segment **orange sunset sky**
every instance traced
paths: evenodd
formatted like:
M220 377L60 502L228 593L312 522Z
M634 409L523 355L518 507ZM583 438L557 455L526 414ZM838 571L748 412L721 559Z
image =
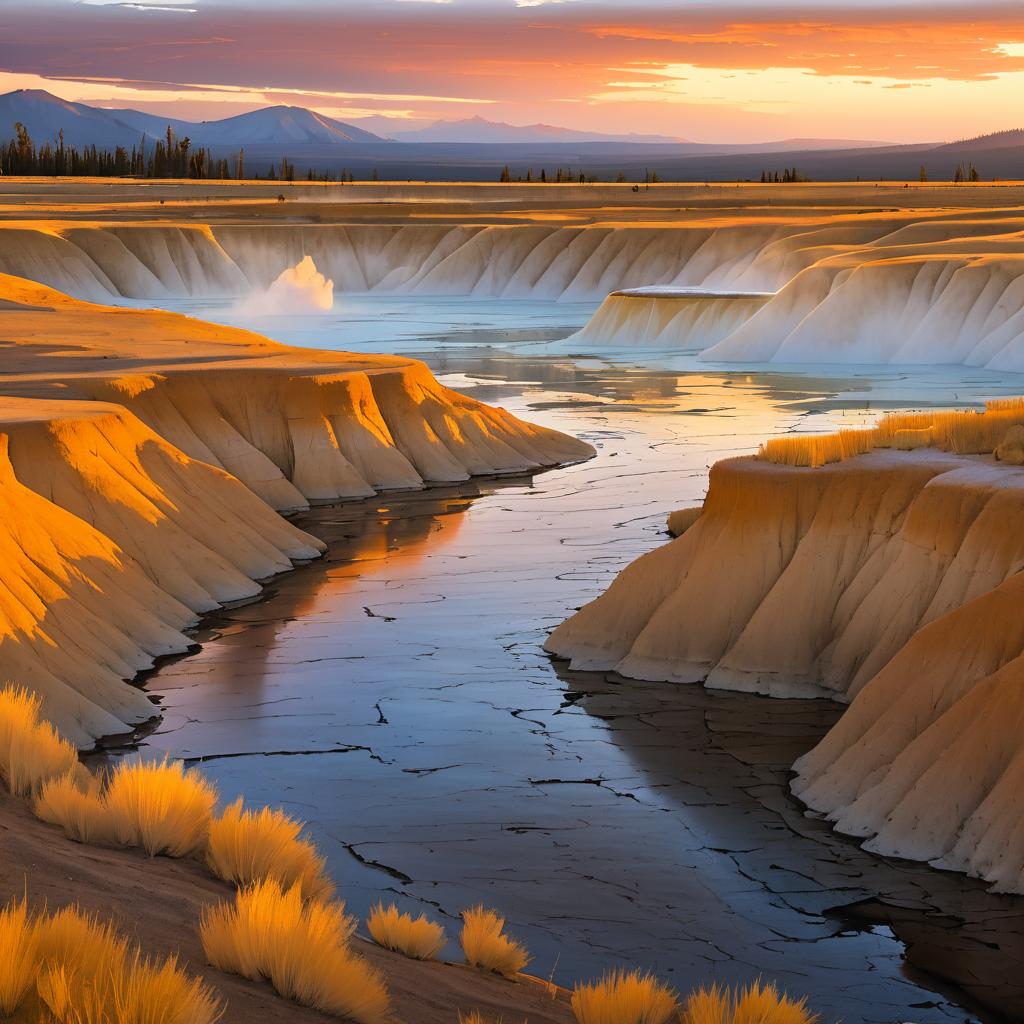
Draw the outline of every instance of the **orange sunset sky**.
M938 141L1021 126L1024 106L1024 3L899 0L884 4L857 2L613 3L594 0L103 0L0 0L0 92L28 86L101 106L131 107L193 119L215 119L274 103L300 104L380 132L475 116L521 124L539 121L595 131L657 133L700 141L761 141L808 136L898 141Z

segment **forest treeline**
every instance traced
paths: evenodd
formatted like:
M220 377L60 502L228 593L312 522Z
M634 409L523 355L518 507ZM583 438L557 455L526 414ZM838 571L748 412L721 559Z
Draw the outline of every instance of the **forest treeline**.
M168 125L165 138L147 146L145 139L130 149L120 146L112 150L99 148L95 144L79 148L65 144L62 131L55 141L36 145L25 126L19 122L15 124L15 135L0 150L0 174L7 176L141 177L148 178L229 179L260 178L259 174L247 175L244 148L232 158L215 158L209 148L193 146L188 136L178 138ZM272 166L265 179L295 181L295 167L288 159L282 158L278 166ZM311 170L306 176L307 180L334 180L329 172L317 175ZM350 172L342 170L338 179L343 182L355 180Z

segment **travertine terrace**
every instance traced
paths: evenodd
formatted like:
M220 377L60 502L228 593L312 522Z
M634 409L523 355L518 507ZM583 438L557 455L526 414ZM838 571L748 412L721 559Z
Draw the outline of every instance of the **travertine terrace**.
M636 678L699 682L714 688L750 690L778 697L830 696L851 706L821 744L797 763L794 790L810 807L827 812L843 831L869 839L870 850L917 859L980 876L1002 891L1024 892L1024 848L1009 811L1020 756L1015 737L1017 678L1024 640L1017 624L1023 479L1021 470L982 455L964 456L923 447L912 452L878 451L813 469L746 458L717 463L703 510L678 539L638 560L620 575L605 594L555 630L546 646L578 668L617 671Z
M322 544L291 526L275 512L306 508L310 501L330 501L484 474L518 473L591 455L590 446L450 392L416 361L387 357L358 357L291 349L255 335L170 314L94 306L22 278L1 276L0 327L5 349L0 408L5 548L11 568L0 594L4 630L0 644L6 674L44 695L46 713L71 738L85 745L102 735L124 732L155 714L149 699L124 683L160 656L186 650L191 642L181 631L209 609L259 593L259 580L319 554Z
M0 542L10 569L0 591L0 656L11 675L43 695L46 712L76 744L127 731L153 715L154 705L127 682L163 655L186 651L200 614L259 593L261 580L319 554L324 545L280 516L311 505L493 474L515 474L590 457L591 446L448 390L416 359L302 350L172 313L116 305L245 298L309 258L337 291L604 301L591 323L554 352L637 346L737 362L946 362L1006 370L1022 369L1024 189L1014 185L954 186L628 187L371 186L36 183L0 184L0 325L5 373L0 385L0 500L6 509ZM678 537L628 567L603 596L555 630L546 647L580 669L788 697L826 696L849 707L825 739L796 763L795 793L870 849L975 874L1008 892L1024 891L1024 833L1013 825L1018 764L1016 683L1024 636L1016 625L1023 478L1015 434L1000 451L880 450L814 468L748 457L716 464L704 508L672 517Z
M634 346L704 351L703 358L716 362L957 363L1009 370L1024 368L1024 261L1024 189L1014 184L936 185L662 185L633 192L630 186L355 185L341 192L311 185L201 185L125 186L124 202L87 183L65 198L63 187L32 184L14 202L0 203L0 271L25 276L86 299L237 295L268 283L308 254L340 290L599 301L610 293L643 289L642 295L614 295L574 341L582 346Z

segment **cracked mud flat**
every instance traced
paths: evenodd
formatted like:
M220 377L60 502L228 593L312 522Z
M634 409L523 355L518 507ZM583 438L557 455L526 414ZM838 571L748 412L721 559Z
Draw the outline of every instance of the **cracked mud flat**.
M539 647L549 628L605 588L619 568L664 539L664 515L703 497L709 464L795 426L854 425L889 405L964 400L1012 391L1015 384L978 372L891 373L880 379L660 372L463 348L424 356L463 391L584 437L600 448L597 460L527 479L481 481L312 510L298 524L330 542L328 557L273 582L264 600L208 619L199 653L164 666L147 681L166 715L145 746L200 761L225 796L283 805L308 821L351 908L362 914L381 897L440 914L454 936L459 909L478 901L500 908L534 954L531 972L567 983L621 963L648 966L684 990L706 979L733 982L764 976L808 997L826 1021L863 1022L998 1020L1024 1017L1024 902L991 894L965 878L871 856L804 814L787 792L788 766L826 731L842 709L823 701L784 701L567 672Z

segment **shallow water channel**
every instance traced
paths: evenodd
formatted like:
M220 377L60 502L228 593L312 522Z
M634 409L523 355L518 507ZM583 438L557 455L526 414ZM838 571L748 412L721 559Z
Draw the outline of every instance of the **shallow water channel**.
M330 543L326 558L269 583L264 600L208 618L197 638L203 649L153 672L146 687L161 699L165 718L143 746L199 761L224 795L284 806L308 822L351 909L361 914L380 898L437 915L455 936L459 910L480 901L501 910L534 955L531 972L566 983L620 964L648 966L684 991L699 982L771 979L808 999L827 1022L962 1021L1024 1015L1023 905L955 875L871 856L805 814L787 790L789 764L827 730L842 708L824 701L782 701L568 671L540 649L547 631L602 590L628 561L666 541L666 513L702 499L710 464L785 431L867 423L884 408L972 400L1024 389L1024 384L973 370L846 372L840 376L673 367L546 355L543 346L484 344L568 334L560 318L533 311L510 327L506 311L473 321L445 340L429 316L402 338L454 387L533 419L583 436L599 449L597 459L525 478L489 479L314 509L297 522ZM335 315L274 336L342 347L356 329ZM388 301L380 300L374 322L387 322Z

